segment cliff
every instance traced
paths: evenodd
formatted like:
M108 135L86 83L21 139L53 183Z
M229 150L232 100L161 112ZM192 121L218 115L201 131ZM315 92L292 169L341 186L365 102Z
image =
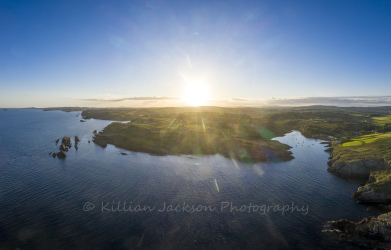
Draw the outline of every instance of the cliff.
M360 203L367 202L374 202L378 203L387 202L391 202L391 170L385 170L381 171L372 172L365 186L360 187L353 195L353 197L356 201Z
M350 177L354 177L369 176L371 172L383 170L387 170L391 169L391 167L385 159L379 158L381 159L359 160L347 162L337 161L333 163L329 161L329 165L328 171L340 175Z
M365 176L369 177L370 173L374 171L387 170L391 169L391 151L390 153L391 138L381 138L380 133L377 140L376 138L370 143L363 143L359 145L350 146L349 144L339 144L333 145L328 164L329 166L328 171L344 176L353 177Z
M335 230L327 230L330 232L338 235L340 239L349 241L365 245L371 247L378 247L375 249L390 249L391 247L390 238L391 240L391 211L390 213L382 214L376 217L369 217L364 219L357 223L344 219L342 220L329 222L329 225Z

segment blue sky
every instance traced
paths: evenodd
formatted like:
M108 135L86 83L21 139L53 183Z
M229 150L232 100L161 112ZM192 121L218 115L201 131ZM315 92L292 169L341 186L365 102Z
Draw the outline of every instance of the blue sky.
M232 1L167 1L159 0L95 1L16 1L0 0L0 107L97 106L154 106L179 104L181 100L160 97L181 97L188 81L199 81L208 86L210 98L214 100L231 100L235 98L257 100L299 97L383 96L391 93L391 1L330 0Z

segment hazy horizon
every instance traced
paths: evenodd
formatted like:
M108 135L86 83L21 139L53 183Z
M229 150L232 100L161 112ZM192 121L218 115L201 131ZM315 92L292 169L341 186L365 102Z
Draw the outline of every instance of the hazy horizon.
M351 97L305 97L285 98L255 99L234 98L223 100L210 100L202 106L238 107L292 107L311 106L318 105L325 106L348 107L370 107L391 106L391 96L353 96ZM186 102L179 97L154 97L136 97L105 99L92 99L74 100L70 101L68 105L60 106L0 106L0 108L45 108L68 107L104 108L135 108L172 107L191 107L191 105L186 104Z

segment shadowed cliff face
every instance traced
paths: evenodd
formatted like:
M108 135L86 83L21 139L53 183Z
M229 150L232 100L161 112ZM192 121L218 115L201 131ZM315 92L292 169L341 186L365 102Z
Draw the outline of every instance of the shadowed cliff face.
M344 219L336 221L329 222L330 226L335 229L328 232L338 235L341 240L348 240L355 243L364 244L370 247L376 247L376 249L391 249L391 243L390 241L391 237L391 212L384 214L382 214L376 217L369 217L362 220L357 223Z
M389 202L391 201L391 170L384 170L382 171L376 171L371 173L368 181L365 186L361 187L353 194L353 198L355 198L357 202L374 202L378 203Z
M374 171L385 170L391 169L390 165L383 159L373 159L371 160L360 160L348 162L340 162L340 161L333 163L330 167L329 165L328 171L335 173L342 176L351 177L369 177L370 173Z

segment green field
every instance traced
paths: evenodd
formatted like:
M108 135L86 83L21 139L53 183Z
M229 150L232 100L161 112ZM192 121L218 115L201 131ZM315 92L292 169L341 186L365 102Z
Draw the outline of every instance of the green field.
M378 139L383 138L387 138L391 137L391 132L386 132L388 133L378 133L367 135L356 137L347 142L346 142L341 145L345 147L354 146L358 146L364 144L372 143Z
M357 145L344 146L340 144L334 144L333 147L332 158L331 162L344 162L357 161L361 160L364 161L374 159L384 159L389 163L391 160L391 136L383 136L385 137L380 137L370 143L365 143Z
M387 124L391 124L391 115L387 115L389 116L376 117L372 117L372 119L374 123L375 124L381 126L383 126Z

